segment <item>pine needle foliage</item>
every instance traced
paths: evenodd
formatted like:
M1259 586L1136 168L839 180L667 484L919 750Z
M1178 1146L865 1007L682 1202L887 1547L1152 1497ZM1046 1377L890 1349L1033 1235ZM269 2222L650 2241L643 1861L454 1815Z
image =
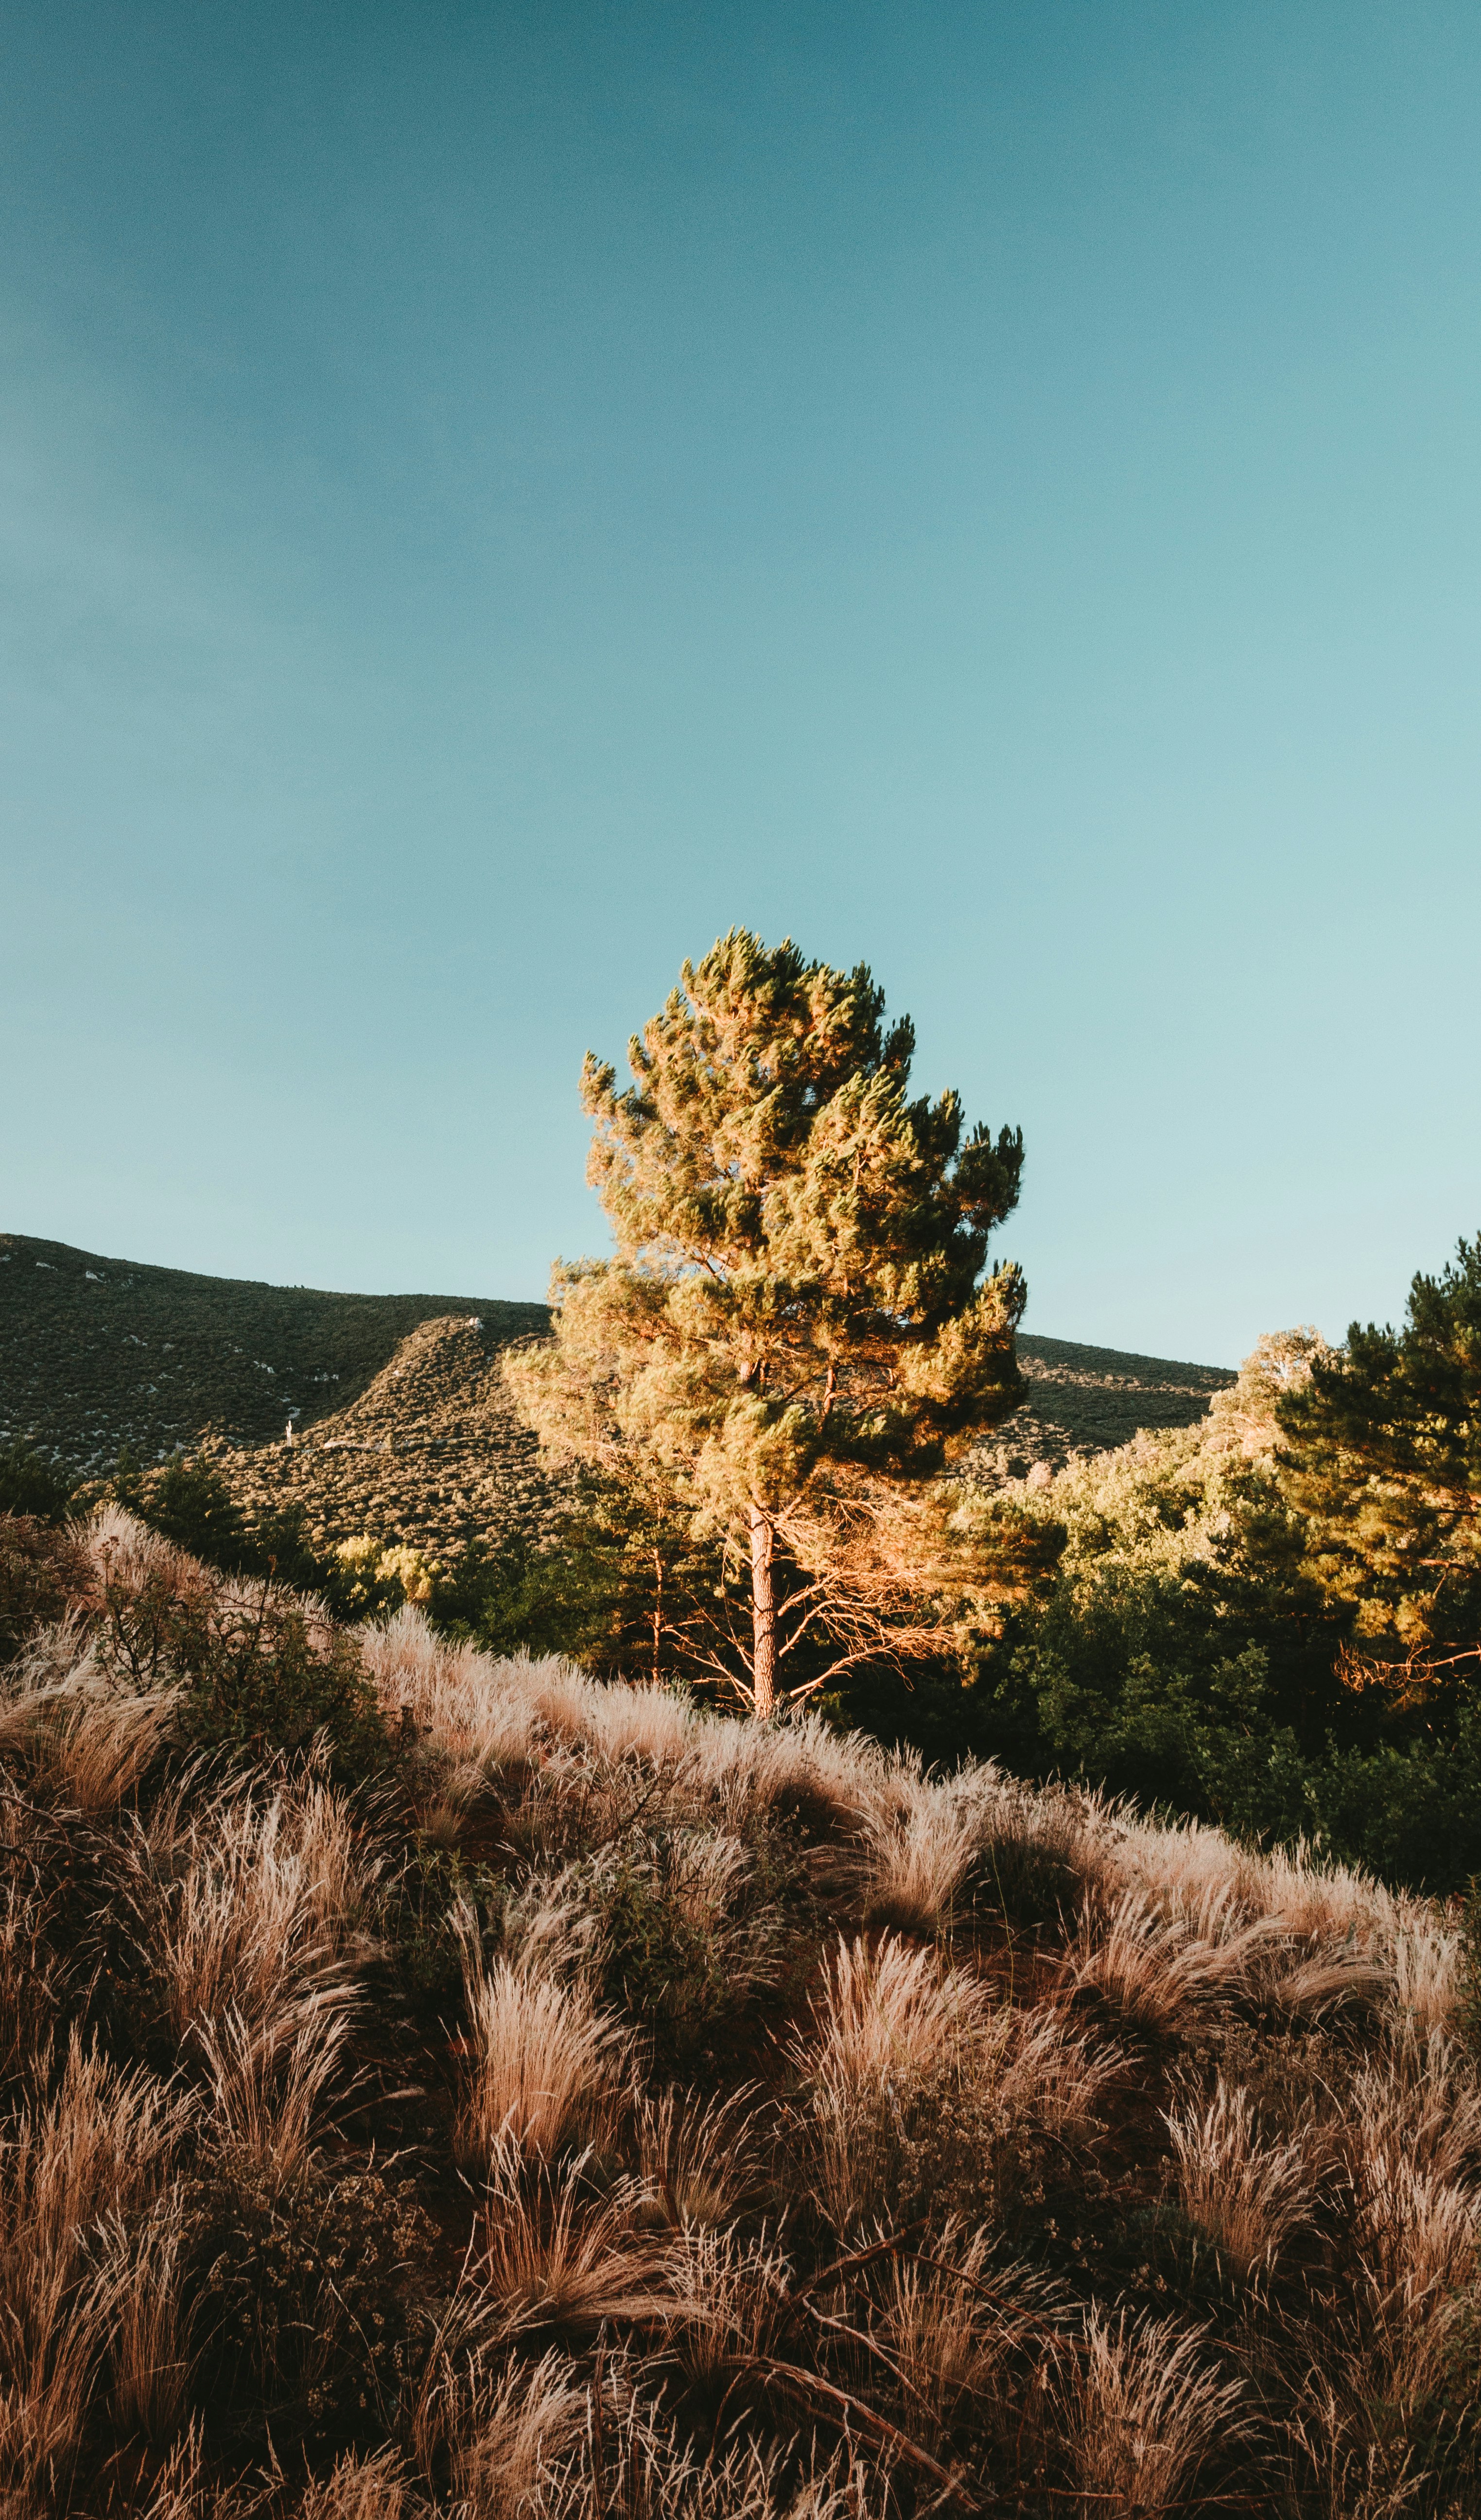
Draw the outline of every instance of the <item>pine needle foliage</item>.
M1282 1397L1277 1413L1284 1447L1279 1465L1283 1491L1307 1528L1309 1567L1325 1593L1356 1606L1358 1650L1382 1664L1409 1663L1413 1682L1421 1688L1462 1670L1474 1686L1481 1620L1481 1242L1479 1234L1438 1277L1415 1275L1402 1329L1352 1324L1345 1348L1315 1357L1310 1374Z
M699 1665L735 1681L759 1717L852 1663L938 1656L1023 1586L1032 1555L1026 1523L967 1510L946 1472L967 1443L1008 1417L1024 1393L1013 1350L1026 1288L1015 1266L986 1268L989 1238L1016 1204L1023 1154L1020 1131L967 1128L957 1094L911 1100L912 1023L885 1024L884 996L864 965L846 973L738 928L719 940L628 1047L632 1086L589 1053L580 1091L596 1126L588 1170L614 1232L615 1257L556 1268L554 1343L512 1355L506 1372L549 1449L613 1475L664 1524L720 1547L729 1573L749 1572L741 1619L724 1582L690 1598L675 1639ZM787 1687L791 1656L807 1679Z

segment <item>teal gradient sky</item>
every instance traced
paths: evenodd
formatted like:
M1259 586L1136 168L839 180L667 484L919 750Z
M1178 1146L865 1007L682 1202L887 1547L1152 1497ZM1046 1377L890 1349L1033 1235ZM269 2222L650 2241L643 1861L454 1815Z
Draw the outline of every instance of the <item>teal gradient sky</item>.
M1410 1277L1481 1224L1477 952L1481 917L1481 13L1471 6L788 5L168 5L0 7L1 1224L149 1261L344 1287L540 1294L552 1257L601 1246L574 1081L586 1046L614 1057L692 955L736 922L875 972L920 1029L919 1082L1026 1130L1026 1192L1002 1245L1025 1263L1039 1331L1230 1362L1265 1328L1397 1313Z

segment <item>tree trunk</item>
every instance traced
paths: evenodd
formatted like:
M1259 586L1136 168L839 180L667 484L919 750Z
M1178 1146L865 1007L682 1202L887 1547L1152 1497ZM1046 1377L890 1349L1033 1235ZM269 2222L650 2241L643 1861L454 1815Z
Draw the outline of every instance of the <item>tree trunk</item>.
M777 1678L777 1631L773 1527L762 1512L753 1505L750 1509L750 1525L753 1629L753 1713L757 1721L766 1722L775 1716L778 1700Z

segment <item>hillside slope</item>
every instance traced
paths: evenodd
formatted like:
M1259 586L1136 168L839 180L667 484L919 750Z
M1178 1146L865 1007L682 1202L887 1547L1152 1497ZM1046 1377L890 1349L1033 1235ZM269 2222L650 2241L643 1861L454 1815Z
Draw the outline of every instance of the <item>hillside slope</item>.
M33 1237L0 1234L0 1442L20 1433L77 1471L97 1471L112 1463L124 1444L142 1462L163 1458L178 1445L194 1446L208 1428L247 1446L282 1439L290 1413L304 1427L353 1402L391 1361L400 1342L426 1321L451 1314L476 1315L489 1343L541 1330L549 1318L544 1306L433 1294L361 1295L229 1280L105 1257Z
M1029 1398L1002 1431L1003 1468L1018 1476L1036 1460L1060 1468L1073 1451L1100 1452L1121 1447L1139 1430L1189 1425L1202 1417L1215 1393L1237 1379L1229 1370L1144 1356L1031 1334L1020 1334L1017 1344L1020 1367L1030 1386Z
M0 1444L20 1434L78 1473L98 1475L126 1448L146 1465L179 1449L207 1449L245 1506L301 1502L314 1539L329 1546L363 1532L437 1552L513 1527L537 1531L559 1498L506 1394L498 1363L503 1344L547 1329L547 1308L481 1297L355 1295L221 1279L102 1257L56 1242L0 1235ZM1031 1335L1018 1342L1031 1398L978 1461L985 1476L1021 1476L1038 1461L1058 1468L1074 1450L1109 1450L1141 1428L1191 1423L1233 1375L1224 1371Z
M312 1424L303 1436L247 1448L208 1438L202 1448L253 1522L266 1509L301 1505L308 1533L321 1550L365 1534L445 1558L476 1537L501 1537L514 1529L537 1538L563 1497L562 1483L539 1463L537 1438L518 1417L502 1377L499 1339L477 1317L459 1313L423 1323L398 1344L391 1359L354 1401Z

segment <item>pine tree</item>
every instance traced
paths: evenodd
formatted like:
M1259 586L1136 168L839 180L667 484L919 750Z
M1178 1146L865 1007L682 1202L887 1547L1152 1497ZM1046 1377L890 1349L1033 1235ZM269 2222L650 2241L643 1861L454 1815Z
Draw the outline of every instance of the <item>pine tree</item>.
M588 1172L613 1228L616 1257L556 1268L554 1341L510 1358L511 1384L549 1448L613 1476L661 1522L721 1546L728 1567L748 1566L748 1633L726 1626L724 1584L710 1589L709 1638L688 1640L700 1660L735 1677L758 1718L771 1717L785 1694L783 1669L795 1654L812 1688L853 1662L940 1656L1022 1590L1044 1534L953 1485L947 1466L1022 1397L1013 1341L1026 1291L1016 1267L985 1268L989 1236L1017 1203L1022 1134L965 1129L959 1098L908 1099L915 1032L906 1018L885 1029L883 996L863 965L847 974L736 929L717 943L630 1045L631 1088L589 1053L581 1080L582 1103L596 1123Z
M1481 1240L1479 1235L1439 1277L1414 1276L1403 1330L1352 1324L1345 1348L1314 1357L1310 1376L1279 1401L1277 1414L1285 1445L1279 1463L1281 1487L1307 1532L1307 1564L1327 1597L1355 1605L1360 1654L1354 1677L1378 1677L1386 1663L1426 1684L1476 1662L1481 1646Z

